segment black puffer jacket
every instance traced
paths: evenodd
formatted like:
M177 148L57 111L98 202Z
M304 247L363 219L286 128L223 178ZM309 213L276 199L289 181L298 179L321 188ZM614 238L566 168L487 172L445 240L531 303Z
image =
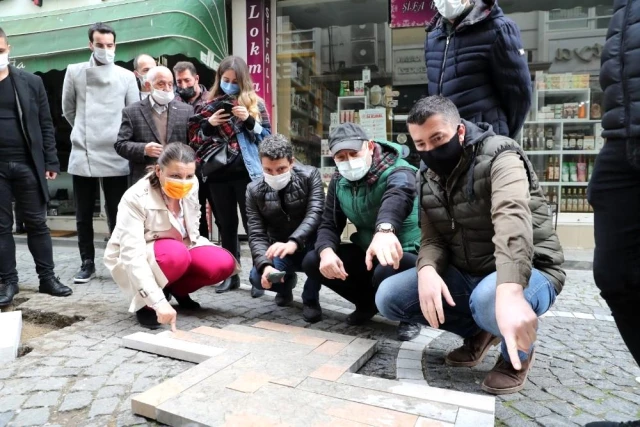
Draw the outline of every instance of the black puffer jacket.
M510 19L505 17L496 0L475 0L473 8L455 22L455 28L438 13L427 27L428 34L425 49L429 95L441 95L450 99L455 104L463 118L475 123L485 122L491 124L497 134L515 138L521 128L530 109L532 93L531 78L518 26Z
M320 222L324 206L324 192L320 173L317 168L299 164L295 164L292 170L291 182L282 190L278 193L265 183L264 178L251 182L247 188L246 197L249 243L255 268L260 272L266 265L273 265L271 260L264 256L270 245L276 242L286 242L293 239L298 245L299 250L303 249L310 238L314 237ZM280 201L284 199L284 207Z
M628 0L614 0L614 10L601 59L602 65L600 76L600 83L604 92L604 99L602 124L604 129L602 136L606 138L619 139L635 139L640 137L640 2ZM636 158L640 158L640 143L628 144L628 154Z

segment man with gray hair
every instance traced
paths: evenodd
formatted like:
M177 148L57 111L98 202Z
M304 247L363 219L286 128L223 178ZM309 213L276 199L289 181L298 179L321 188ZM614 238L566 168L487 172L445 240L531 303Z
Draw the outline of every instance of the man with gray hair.
M156 62L154 58L147 54L140 54L135 57L133 61L134 73L137 79L140 90L140 100L147 98L151 92L147 91L145 83L147 79L147 74L151 68L156 67Z
M521 148L510 138L497 135L487 123L474 124L461 118L453 102L439 95L421 99L412 109L407 120L409 131L424 165L420 172L421 238L417 267L398 274L382 282L376 296L376 304L381 314L392 320L420 323L452 332L464 338L464 345L447 354L445 364L457 367L472 367L481 363L492 346L502 342L500 357L481 385L484 391L498 395L518 392L523 388L534 360L537 319L551 307L563 287L565 274L561 267L564 260L562 249L552 224L550 210L534 168Z
M129 161L130 177L130 185L134 184L147 173L147 167L155 163L166 144L173 142L187 143L187 126L188 120L193 114L192 106L174 100L173 82L173 76L170 70L163 66L157 66L148 71L145 82L145 89L151 96L124 108L122 112L122 121L115 148L118 154Z

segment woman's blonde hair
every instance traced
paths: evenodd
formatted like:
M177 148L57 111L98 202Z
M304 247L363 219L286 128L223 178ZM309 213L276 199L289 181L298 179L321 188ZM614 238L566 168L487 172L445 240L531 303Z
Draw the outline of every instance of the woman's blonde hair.
M260 123L262 119L258 104L261 100L254 90L248 66L242 58L235 56L227 56L220 64L217 71L215 81L212 89L210 92L208 102L224 94L220 86L222 76L226 71L231 70L235 72L240 91L237 97L239 105L244 106L248 111L251 116Z

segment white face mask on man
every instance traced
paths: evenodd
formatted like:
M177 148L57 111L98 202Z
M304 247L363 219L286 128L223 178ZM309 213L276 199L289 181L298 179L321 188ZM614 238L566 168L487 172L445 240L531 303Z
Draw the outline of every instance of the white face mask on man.
M94 48L93 54L96 60L103 64L110 64L114 62L115 56L115 50L108 50L103 48L95 47Z
M175 96L173 91L167 92L160 90L154 88L151 95L156 103L160 104L161 105L165 105L169 103L173 100Z
M434 0L434 4L441 15L446 19L452 21L459 17L465 10L468 4L468 0Z
M290 170L286 172L278 175L272 175L265 173L263 174L265 183L275 191L280 191L288 185L291 180L291 172Z
M8 53L3 53L5 54L0 54L0 71L3 71L8 67L9 63L9 58Z
M346 179L353 182L358 181L364 177L367 174L371 167L371 165L367 165L366 159L370 156L368 148L366 152L363 156L336 163L339 173Z

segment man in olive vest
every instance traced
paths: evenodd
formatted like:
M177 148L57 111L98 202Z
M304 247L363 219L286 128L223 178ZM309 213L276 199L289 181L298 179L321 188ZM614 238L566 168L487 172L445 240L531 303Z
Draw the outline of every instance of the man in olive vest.
M415 263L419 246L420 232L418 226L415 168L403 159L403 147L389 142L372 141L361 127L352 123L346 123L334 128L330 135L330 149L337 166L337 170L330 182L321 223L318 230L315 251L308 253L303 262L303 268L308 277L315 279L306 283L325 285L355 305L355 311L346 318L347 324L356 325L364 323L376 314L375 293L380 283L385 279L401 271L412 268ZM400 340L410 340L419 334L420 325L402 322L397 333ZM355 226L356 232L351 235L351 244L341 244L341 235L348 220ZM319 288L312 290L305 288L305 295L318 295ZM320 309L317 299L313 303Z
M566 274L560 267L564 260L562 249L552 225L550 210L533 168L522 149L510 138L496 135L489 124L475 124L461 119L455 105L448 99L432 95L419 101L407 117L408 128L425 166L420 171L420 191L422 240L416 270L408 270L381 283L375 302L382 315L393 320L419 322L455 333L464 338L464 345L448 354L444 362L451 366L473 367L481 363L490 348L502 342L500 358L482 383L482 389L493 394L513 393L523 389L533 362L538 317L550 308L564 284Z

